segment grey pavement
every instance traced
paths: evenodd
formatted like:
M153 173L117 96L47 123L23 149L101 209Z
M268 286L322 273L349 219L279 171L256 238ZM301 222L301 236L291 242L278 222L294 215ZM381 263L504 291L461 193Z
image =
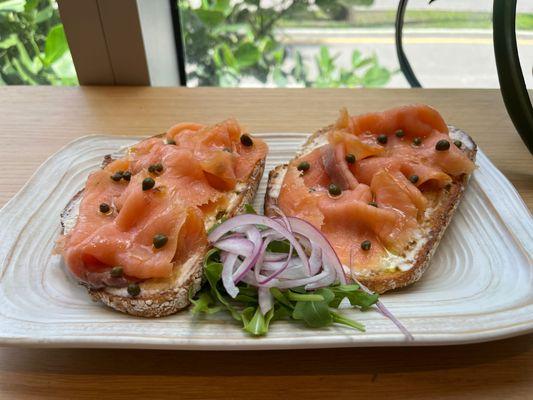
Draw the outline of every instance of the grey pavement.
M492 44L492 32L485 30L468 31L464 30L407 30L404 35L404 47L414 71L424 87L433 88L495 88L499 87ZM319 29L287 29L279 32L290 52L298 49L307 60L311 70L315 70L313 58L321 45L327 45L332 53L338 53L338 65L349 66L352 52L356 48L366 55L376 54L381 63L388 68L395 69L399 68L395 51L393 30ZM521 64L527 87L533 89L533 33L524 32L518 35ZM387 87L409 87L402 74L398 73L391 80Z

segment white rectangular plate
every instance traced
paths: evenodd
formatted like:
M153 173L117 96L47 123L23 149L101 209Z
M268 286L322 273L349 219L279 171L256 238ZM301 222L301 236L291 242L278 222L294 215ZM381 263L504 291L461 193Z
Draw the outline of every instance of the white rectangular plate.
M83 137L69 144L46 161L23 188L0 212L0 345L48 346L53 347L100 347L231 350L238 349L268 349L407 345L440 345L486 341L522 334L533 331L533 265L531 257L533 245L533 220L527 208L513 187L482 152L478 153L477 163L479 167L474 173L464 199L433 258L430 268L419 282L406 289L383 295L382 300L413 334L416 340L408 343L392 323L375 311L344 310L347 315L366 324L366 334L339 325L321 329L308 329L298 324L284 321L274 323L267 337L255 338L246 335L234 321L223 315L215 315L208 318L193 318L187 310L162 319L146 319L127 316L90 301L84 289L67 277L60 257L51 253L59 233L59 215L69 199L82 188L88 174L99 166L103 156L135 142L140 138L100 136ZM289 160L305 138L306 134L261 134L271 147L266 170ZM262 209L267 173L265 173L255 203L257 210Z

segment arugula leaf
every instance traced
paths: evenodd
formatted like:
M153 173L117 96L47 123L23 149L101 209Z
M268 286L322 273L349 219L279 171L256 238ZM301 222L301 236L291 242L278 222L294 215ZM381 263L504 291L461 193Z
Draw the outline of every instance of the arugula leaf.
M243 322L244 324L243 329L247 332L255 336L259 336L264 335L268 332L269 324L273 317L274 313L274 309L269 310L264 317L259 307L256 308L254 313L254 309L251 307L243 310Z
M257 214L257 212L251 204L245 204L244 207L244 213L247 214Z
M324 301L298 301L291 316L297 320L302 320L309 326L315 328L327 326L332 324L333 320L328 304Z
M189 297L190 301L192 305L191 312L194 314L204 313L209 314L213 314L218 312L224 309L220 306L212 306L210 305L215 304L215 300L212 298L211 294L207 291L203 291L198 294L198 298L196 299Z
M315 328L328 326L334 323L342 324L364 332L364 326L360 323L331 310L331 308L338 308L343 299L347 298L352 306L365 310L378 301L378 295L365 293L357 284L347 285L333 285L329 287L311 291L307 291L303 286L284 291L277 288L270 288L270 292L274 298L273 308L263 315L258 304L258 297L257 288L243 283L238 284L239 292L235 299L231 298L225 291L221 282L221 275L223 266L220 260L220 250L212 249L206 255L204 262L204 273L208 284L195 296L189 296L192 304L191 313L196 314L200 313L211 314L222 311L228 311L234 319L241 322L245 332L255 336L267 335L271 321L283 319L290 319L301 321L310 327Z
M288 241L289 240L283 240L281 241L273 241L268 244L267 249L269 251L279 253L289 253L290 249L290 245Z

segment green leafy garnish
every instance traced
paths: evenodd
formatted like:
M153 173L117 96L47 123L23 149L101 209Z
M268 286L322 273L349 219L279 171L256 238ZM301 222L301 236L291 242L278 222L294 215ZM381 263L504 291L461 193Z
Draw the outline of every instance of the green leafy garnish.
M327 288L308 291L301 287L283 291L277 288L270 288L274 301L273 308L263 315L259 306L257 289L244 283L238 283L239 293L235 299L231 298L225 291L221 281L222 266L217 249L212 249L207 254L204 261L204 274L207 281L202 290L194 296L190 296L192 314L212 314L223 311L228 312L233 318L241 323L244 331L254 336L261 336L267 334L271 322L283 319L299 321L312 328L326 327L335 323L345 325L364 332L364 326L360 323L333 311L332 308L337 308L346 297L352 306L364 310L376 303L378 299L378 294L369 294L360 289L359 285L333 285Z
M268 251L278 253L289 253L290 249L290 244L288 240L284 240L280 241L273 241L268 244L267 249Z
M251 204L245 204L244 207L244 213L247 214L257 214L257 212Z

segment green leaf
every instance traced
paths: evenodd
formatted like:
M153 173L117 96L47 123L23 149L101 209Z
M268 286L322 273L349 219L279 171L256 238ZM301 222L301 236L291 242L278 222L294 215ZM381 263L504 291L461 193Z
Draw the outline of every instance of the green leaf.
M45 46L45 60L44 58L45 65L49 66L63 56L68 49L68 46L64 30L63 25L59 24L51 28L47 36Z
M0 49L6 49L10 47L16 46L20 41L18 38L19 37L15 34L10 34L4 39L0 41Z
M363 332L365 331L365 329L364 325L356 321L343 316L337 313L331 311L331 315L333 319L333 322L345 325L359 330Z
M330 310L325 301L307 302L298 301L296 304L295 308L293 312L292 317L297 320L302 320L309 326L315 328L327 326L332 324L333 320Z
M213 6L213 9L221 12L226 16L230 14L232 10L232 8L230 4L230 0L216 0Z
M245 204L244 207L244 213L247 214L257 214L257 212L251 204Z
M213 314L223 310L223 307L219 306L215 306L211 307L212 304L215 304L215 301L211 295L208 291L202 291L197 294L196 298L190 297L190 301L192 306L191 309L192 314L206 313L207 314Z
M257 63L260 59L261 55L258 48L252 43L242 43L236 50L234 54L236 60L239 68L245 68L253 65Z
M264 335L268 332L269 323L272 318L273 309L266 313L271 315L268 318L268 323L263 315L259 307L257 307L253 316L249 319L249 311L246 311L246 321L244 324L243 329L247 332L255 336L259 336ZM248 308L246 310L250 310ZM245 314L243 311L243 315ZM243 318L243 322L245 321Z
M280 241L273 241L269 243L267 247L267 251L279 253L289 253L290 249L290 244L287 240L284 240Z
M216 10L205 9L201 8L203 9L198 9L194 10L194 12L198 18L202 21L203 24L212 29L214 27L220 24L225 20L225 16L223 12Z
M375 87L382 86L389 82L391 75L389 70L383 67L375 65L368 69L363 76L362 81L362 85L366 87Z
M232 51L229 46L225 43L221 46L221 48L223 59L225 63L228 67L238 69L237 61Z
M295 293L289 290L287 293L287 298L292 301L301 302L316 302L325 301L325 299L322 295L318 294L312 293L305 294Z
M0 12L24 12L25 0L7 0L5 1L0 2Z
M293 309L294 307L290 301L287 297L280 289L274 287L269 289L274 298L280 303L289 308Z

